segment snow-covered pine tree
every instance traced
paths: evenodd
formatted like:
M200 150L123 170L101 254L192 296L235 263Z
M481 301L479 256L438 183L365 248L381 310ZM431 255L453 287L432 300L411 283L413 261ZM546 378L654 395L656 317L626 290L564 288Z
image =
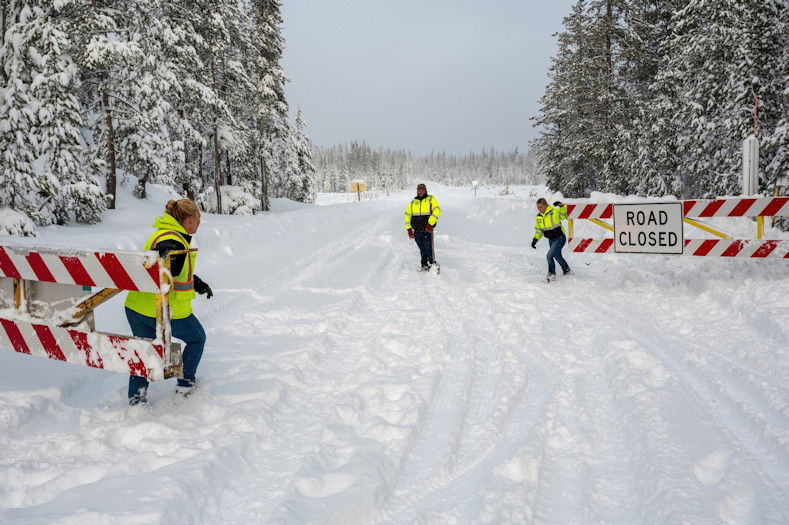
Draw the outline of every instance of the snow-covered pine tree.
M632 106L626 94L626 84L623 79L623 51L626 41L627 29L623 25L623 16L627 9L627 0L591 0L588 4L583 0L574 3L571 14L564 19L565 30L558 35L559 50L549 71L550 83L541 99L541 110L536 119L537 124L543 126L542 133L535 143L540 153L541 168L546 175L549 186L574 196L583 196L594 189L627 194L631 189L629 174L622 169L619 142L620 130L632 117Z
M594 104L592 98L596 96L589 87L588 71L581 66L589 53L586 35L590 23L585 0L578 0L573 6L572 11L563 21L565 29L558 34L558 50L549 69L549 84L540 100L539 114L534 118L536 125L542 126L541 135L532 143L538 152L541 170L549 187L572 197L582 197L597 187L597 174L588 150L589 145L587 108Z
M33 8L36 14L31 31L31 39L28 43L28 51L37 57L36 73L30 86L30 93L36 103L38 120L38 126L30 131L37 136L38 152L43 161L43 179L56 182L57 193L53 199L53 210L58 224L64 224L73 216L78 222L97 223L105 206L104 197L97 179L85 171L84 144L81 133L84 126L77 96L79 71L70 54L73 48L70 32L72 24L70 18L76 0L63 0L55 5L45 1Z
M692 0L672 15L663 61L654 87L657 93L667 93L659 99L656 110L658 121L666 130L663 134L675 137L676 149L673 157L658 159L658 169L665 173L679 172L682 182L682 196L688 198L740 194L741 141L753 132L752 111L755 93L765 109L762 122L762 135L772 135L785 111L786 72L781 72L781 57L785 50L785 36L780 34L780 10L777 2L758 0L724 0L716 2Z
M242 187L248 193L259 194L258 162L255 157L255 124L251 108L253 99L257 86L253 83L251 59L261 53L254 46L255 23L249 3L233 4L226 15L237 22L229 26L230 44L224 51L221 93L234 118L229 123L229 128L222 134L223 164L223 178L224 184Z
M3 8L3 22L6 26L0 52L4 83L0 88L0 206L6 206L26 215L39 225L52 224L56 219L54 211L58 192L57 181L36 172L34 164L38 156L38 143L34 131L38 124L38 116L34 110L36 104L31 92L31 85L35 77L38 57L37 53L30 53L36 30L38 13L36 6L25 2L5 2Z
M627 106L625 118L618 128L617 147L618 165L629 181L629 190L640 195L660 196L677 195L681 188L679 177L667 161L673 157L675 140L664 122L655 112L659 100L674 96L668 85L662 87L670 91L660 91L653 86L658 72L671 14L677 4L677 0L630 0L623 7L623 24L625 29L622 40L621 81Z
M143 59L143 51L140 43L139 20L135 2L119 0L93 0L78 3L79 8L74 15L73 36L76 42L74 59L80 68L82 83L80 97L82 106L89 112L87 123L91 140L88 155L88 164L95 175L106 177L107 208L115 209L117 189L117 170L121 164L118 133L130 134L134 125L124 122L125 118L137 111L140 90L130 74ZM127 141L127 152L131 141Z
M254 148L260 180L260 194L262 210L269 210L269 197L272 191L271 183L275 175L274 170L282 166L283 158L287 147L288 127L287 117L288 107L285 97L284 86L287 80L280 65L283 49L283 43L280 29L282 24L280 0L251 0L250 5L250 15L254 29L252 49L258 50L250 64L252 81L256 89L252 95L253 101L252 114L254 118Z
M174 111L171 94L178 80L174 75L165 51L169 28L163 27L159 20L161 9L161 0L141 0L130 4L126 13L127 21L134 29L127 38L139 47L141 53L133 60L124 62L115 74L126 80L123 88L124 97L119 99L116 91L113 116L117 124L115 130L119 163L125 172L137 179L133 195L139 198L146 198L146 183L153 182L171 186L175 184L172 141L168 125L168 115Z
M584 141L578 145L584 145L583 154L591 164L597 175L593 187L609 192L627 194L630 189L628 177L617 162L618 138L618 128L627 121L629 105L623 89L621 74L621 59L622 41L625 30L622 26L621 19L626 0L591 0L589 7L589 23L586 30L583 60L578 66L584 70L583 76L586 80L585 88L591 91L591 96L581 110L585 120Z
M761 40L754 38L750 44L759 46L760 55L770 55L766 64L759 64L762 76L765 70L769 70L771 75L760 77L757 87L759 100L759 135L762 141L760 155L760 168L763 175L760 188L763 193L772 195L778 186L783 186L784 196L789 189L789 2L780 1L771 3L771 9L762 9L758 11L757 25L752 32L754 37L762 36Z
M293 159L293 163L288 182L287 197L300 202L311 203L315 201L315 169L312 163L312 150L308 138L304 132L306 125L302 117L302 109L298 108L294 124L291 128L290 137L290 143Z
M158 78L164 79L168 90L158 95L166 98L171 108L164 116L170 138L169 164L176 190L195 200L204 186L199 151L207 146L207 140L201 130L205 129L211 113L227 111L216 93L203 81L207 76L206 64L200 59L199 50L204 43L192 20L199 20L200 13L190 11L194 8L192 0L173 0L157 3L150 19L151 26L150 33L156 38L160 55L156 64Z

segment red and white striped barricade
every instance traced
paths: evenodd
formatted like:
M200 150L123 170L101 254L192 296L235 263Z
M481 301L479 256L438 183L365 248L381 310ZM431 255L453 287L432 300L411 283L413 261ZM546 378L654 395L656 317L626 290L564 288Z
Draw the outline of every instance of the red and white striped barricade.
M755 258L778 258L789 259L789 240L761 240L763 228L762 217L781 216L789 216L789 197L741 197L709 200L682 200L683 218L684 222L714 234L721 239L684 239L683 255L693 256ZM585 219L613 231L613 227L602 221L614 217L613 203L591 203L587 204L568 204L569 233L568 248L575 253L615 253L614 239L609 237L598 239L573 237L572 221L576 219ZM757 239L732 239L727 235L692 219L712 217L757 217Z
M46 247L30 247L14 245L0 245L0 348L61 361L144 377L151 381L182 376L181 347L170 340L168 293L172 282L167 259L161 260L156 252L105 252ZM139 291L157 294L157 338L153 340L98 332L85 320L94 308L122 291ZM84 291L99 286L101 291L86 296ZM63 287L68 289L67 299L61 299ZM59 298L48 305L42 298ZM42 289L46 291L34 299L34 292Z
M745 240L723 239L684 239L684 249L682 255L693 256L731 257L752 258L780 258L789 259L789 241L771 240ZM568 240L568 248L575 253L615 253L614 246L614 239L609 237L601 239L583 238L573 238Z

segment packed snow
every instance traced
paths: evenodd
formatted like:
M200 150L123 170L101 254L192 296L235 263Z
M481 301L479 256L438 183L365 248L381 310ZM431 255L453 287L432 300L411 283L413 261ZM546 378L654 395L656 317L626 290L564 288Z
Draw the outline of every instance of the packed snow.
M29 524L270 523L789 523L789 361L789 264L784 260L741 260L666 256L565 254L575 274L545 284L545 241L530 249L536 196L557 197L538 187L482 188L453 188L427 184L443 209L434 244L442 274L417 273L419 251L403 230L403 212L411 191L353 203L340 196L319 196L315 207L274 199L271 213L249 216L204 215L195 243L199 249L197 272L214 289L213 299L197 298L194 309L209 335L194 397L177 401L173 381L153 383L147 408L126 406L126 376L4 351L0 356L0 522ZM95 226L45 226L33 240L0 235L0 242L127 250L141 247L170 193L154 186L142 203L120 191L119 206ZM120 296L97 310L96 325L103 331L129 334ZM755 224L750 218L710 221L739 237L755 237ZM577 220L576 235L602 237L606 230ZM766 238L789 238L767 224ZM705 232L688 229L686 237L706 237Z

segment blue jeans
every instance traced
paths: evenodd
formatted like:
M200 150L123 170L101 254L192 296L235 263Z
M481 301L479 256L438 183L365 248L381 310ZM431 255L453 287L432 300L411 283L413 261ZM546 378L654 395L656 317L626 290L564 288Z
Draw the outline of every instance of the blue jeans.
M433 245L432 238L433 232L421 232L415 231L414 234L416 242L420 250L422 267L423 266L434 263Z
M171 335L185 342L186 346L182 353L184 378L178 380L178 386L190 386L194 384L196 371L202 355L206 339L204 330L198 319L191 313L188 317L181 319L171 319ZM133 336L156 339L156 318L143 315L128 308L124 308ZM129 398L139 394L145 394L149 382L145 378L137 376L130 376L128 394Z
M562 256L561 251L566 242L566 237L563 233L561 236L553 239L548 239L549 243L549 249L547 254L548 268L548 272L551 274L555 274L555 266L554 259L558 262L565 274L570 271L569 265Z

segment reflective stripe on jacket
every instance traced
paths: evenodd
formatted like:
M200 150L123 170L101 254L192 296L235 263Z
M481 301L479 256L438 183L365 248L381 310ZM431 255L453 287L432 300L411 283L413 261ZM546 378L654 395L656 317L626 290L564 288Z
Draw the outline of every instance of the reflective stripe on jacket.
M187 317L192 313L191 303L195 296L193 277L197 253L188 253L180 273L173 277L173 289L168 296L171 309L171 319L181 319ZM185 237L186 232L180 224L171 216L166 213L156 219L153 225L156 230L149 238L142 249L147 250L155 249L157 243L166 240L173 240L183 245L185 249L191 249L189 242ZM156 317L156 294L152 293L130 291L125 302L125 306L136 312L149 317Z
M562 220L567 219L567 205L557 207L547 206L545 212L537 214L535 222L535 231L534 238L539 239L546 235L550 238L558 237L559 232L563 233L565 232L561 224Z
M417 231L424 231L427 224L435 226L441 214L441 210L437 201L433 195L426 195L423 199L415 198L408 204L405 210L405 228Z

